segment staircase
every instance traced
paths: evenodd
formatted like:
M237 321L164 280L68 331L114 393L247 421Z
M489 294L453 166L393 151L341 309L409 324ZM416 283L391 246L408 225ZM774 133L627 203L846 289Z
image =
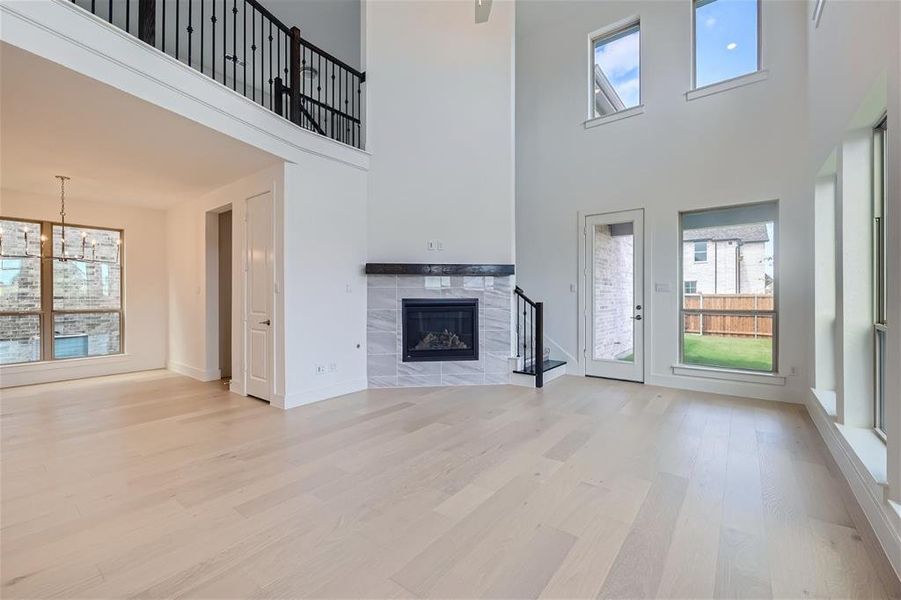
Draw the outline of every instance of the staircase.
M545 347L544 338L544 309L543 302L535 302L525 295L521 288L515 287L514 294L516 302L516 324L518 368L514 370L514 374L534 378L534 386L541 389L545 382L564 374L565 361L551 360L549 356L549 349Z
M256 0L70 0L76 5L198 71L300 127L356 148L362 148L362 86L366 75L303 38L299 28L286 25Z

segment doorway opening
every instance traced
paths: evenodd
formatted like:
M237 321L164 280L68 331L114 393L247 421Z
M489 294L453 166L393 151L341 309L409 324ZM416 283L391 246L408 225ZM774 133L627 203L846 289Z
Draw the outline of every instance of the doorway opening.
M220 376L225 386L230 382L232 371L232 231L232 211L230 207L225 211L218 214L218 298L219 362Z

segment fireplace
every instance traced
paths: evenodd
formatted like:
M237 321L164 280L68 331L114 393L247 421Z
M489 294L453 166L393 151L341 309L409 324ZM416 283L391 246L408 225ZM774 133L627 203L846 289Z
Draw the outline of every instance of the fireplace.
M459 361L479 359L478 337L479 325L478 321L479 307L478 299L447 298L449 299L402 299L402 360L406 362L429 361Z

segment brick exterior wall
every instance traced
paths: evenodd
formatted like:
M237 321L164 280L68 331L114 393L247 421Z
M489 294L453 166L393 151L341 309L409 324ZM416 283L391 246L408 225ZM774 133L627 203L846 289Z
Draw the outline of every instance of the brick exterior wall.
M707 241L707 260L703 262L695 262L695 241L683 242L683 281L697 281L696 293L705 294L766 294L766 266L765 257L766 251L764 242L748 242L740 245L734 241ZM737 266L739 277L735 277ZM740 260L736 260L740 253Z
M594 336L594 359L617 359L629 354L633 351L633 323L631 319L633 312L633 235L612 235L609 225L595 227L594 248L594 288L593 292Z

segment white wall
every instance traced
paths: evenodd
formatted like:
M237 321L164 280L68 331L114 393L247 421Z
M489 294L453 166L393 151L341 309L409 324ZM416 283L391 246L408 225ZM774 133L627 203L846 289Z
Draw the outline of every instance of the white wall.
M765 2L762 10L763 68L769 72L766 80L687 102L690 77L690 2L524 2L517 8L516 71L516 226L518 283L531 297L545 301L547 336L573 358L581 354L576 294L569 287L580 282L577 260L579 230L577 212L600 213L644 207L645 215L646 382L799 402L806 388L808 317L812 300L810 243L812 211L805 186L805 5L799 2ZM670 367L678 362L678 303L679 211L779 199L780 203L780 243L778 247L780 330L779 349L780 371L787 374L794 367L799 375L788 378L786 386L725 382L673 375ZM588 33L634 15L641 16L642 38L641 58L643 114L586 130L589 50ZM654 283L669 284L671 292L654 293Z
M514 2L495 0L489 22L474 24L474 2L420 0L408 2L373 0L364 5L367 86L367 147L372 153L369 194L369 260L390 262L513 263L513 112ZM442 240L445 251L427 252L427 240Z
M5 387L159 368L165 367L167 338L167 317L166 238L165 215L163 211L117 204L81 201L67 204L67 219L77 223L125 230L124 273L125 353L120 355L0 367L0 387ZM59 221L59 197L30 194L3 189L0 193L0 216Z
M277 223L283 223L283 304L279 321L284 323L285 382L283 396L275 399L274 404L288 408L366 388L366 312L367 292L363 266L366 261L366 173L325 159L311 159L285 165L285 197L281 219L277 211ZM317 366L325 367L326 373L317 373Z
M359 69L361 62L360 42L361 16L361 0L267 0L264 6L289 27L296 26L300 28L302 37L352 66Z

